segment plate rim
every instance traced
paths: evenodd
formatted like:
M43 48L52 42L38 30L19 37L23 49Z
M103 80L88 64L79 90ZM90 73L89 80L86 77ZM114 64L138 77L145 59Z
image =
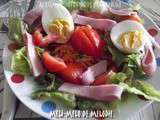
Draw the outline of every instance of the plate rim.
M5 66L3 61L3 67L4 65L3 72L4 70L5 79L9 85L9 86L14 94L20 101L22 103L32 111L45 118L49 119L51 118L44 115L40 114L40 112L38 112L39 110L32 109L34 108L30 106L23 101L16 93L16 90L15 92L8 81L10 80L7 79L5 67L6 65ZM160 32L160 28L158 26L151 17L144 13L140 11L140 15L141 14L146 17L147 17L147 19L151 21L154 26L158 31L159 32ZM144 110L145 109L151 104L155 101L152 100L150 101L144 105L141 109L138 109L140 110L135 113L137 113ZM9 39L5 41L4 49L3 52L2 59L4 62L5 58L4 60L5 57L4 56L6 52L7 46L7 42ZM128 6L128 4L123 2L122 3L123 5Z

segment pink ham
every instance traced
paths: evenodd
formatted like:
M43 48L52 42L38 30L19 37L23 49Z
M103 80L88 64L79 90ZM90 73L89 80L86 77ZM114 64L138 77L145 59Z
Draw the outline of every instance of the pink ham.
M102 61L101 61L94 65L90 67L88 67L88 69L83 73L82 74L80 77L80 78L82 81L84 85L89 85L93 83L95 79L95 77L105 72L106 72L107 68L107 62L108 61L104 60Z
M73 16L74 23L82 25L91 25L93 28L101 30L110 31L112 28L116 23L117 22L109 19L97 19L84 16L76 14L75 14L71 16Z
M157 67L155 55L153 50L152 45L146 44L145 49L145 53L144 57L142 61L142 66L143 70L145 73L145 74L149 75L153 74L156 70Z
M34 77L37 77L44 74L45 71L42 65L36 52L35 47L33 43L33 40L32 35L31 35L27 32L24 33L24 38L27 48L27 54L29 59L32 66L32 70Z
M117 9L108 8L109 12L114 15L121 16L135 15L137 15L137 12L134 12L127 9L119 9L115 10Z
M42 9L38 8L36 8L26 13L23 20L30 26L30 24L31 26L33 22L40 17L41 17L42 13Z
M69 83L65 83L61 85L58 90L60 91L69 93L74 94L77 96L86 98L95 100L106 101L110 101L119 100L121 99L122 91L123 93L123 88L119 86L114 84L110 84L95 86L87 86L77 85Z

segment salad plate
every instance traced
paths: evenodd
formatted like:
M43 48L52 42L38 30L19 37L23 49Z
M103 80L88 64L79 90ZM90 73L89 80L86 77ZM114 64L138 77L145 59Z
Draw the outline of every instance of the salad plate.
M4 72L8 83L14 93L21 102L36 113L48 119L51 119L51 111L52 112L59 110L67 111L69 108L62 106L64 105L52 99L53 98L41 99L36 99L36 100L32 98L33 93L40 87L31 75L23 75L13 71L11 68L13 60L13 54L15 54L15 49L16 49L20 46L16 46L14 42L8 39L9 40L4 40L6 41L3 54L3 58ZM125 101L123 102L118 103L118 107L114 110L114 115L113 115L115 120L122 120L130 118L132 116L138 112L144 109L154 101L151 100L141 99L135 95L129 95ZM146 15L142 13L139 13L139 15L144 21L144 26L145 28L154 38L156 42L160 43L160 31L155 22ZM146 82L150 83L152 85L158 90L160 90L159 78L160 70L160 54L159 50L155 48L154 50L157 67L156 71L152 74ZM51 32L45 29L47 29L45 23L48 16L49 19L51 13L47 11L48 12L46 16L42 16L42 22L43 20L45 21L41 24L47 33ZM121 4L121 8L123 9L129 7L125 4ZM19 66L15 66L18 67L15 69L21 70L26 72L25 68L19 68ZM73 26L71 25L70 30L73 31L74 25ZM32 45L28 44L29 49L32 49ZM66 42L65 41L65 40L60 41L60 43ZM64 13L66 17L69 13ZM18 63L19 64L23 64L23 61ZM35 75L39 73L34 72L34 76ZM30 38L29 37L26 33L26 37ZM88 81L84 84L89 84ZM53 119L60 119L58 118L52 118ZM67 19L71 20L70 19L69 16ZM137 26L140 23L136 23ZM38 64L35 61L34 64ZM134 51L132 48L131 52ZM124 26L122 27L128 27L126 26L128 25ZM113 36L115 35L113 31ZM48 68L50 67L46 66L44 66ZM123 50L121 51L125 51L127 50ZM103 63L105 63L104 60ZM44 11L43 14L45 13ZM93 119L95 118L90 118Z

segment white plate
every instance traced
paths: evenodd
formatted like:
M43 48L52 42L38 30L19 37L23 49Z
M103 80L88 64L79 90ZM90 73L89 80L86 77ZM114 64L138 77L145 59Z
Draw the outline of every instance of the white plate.
M50 116L50 111L52 111L60 109L65 109L60 105L54 102L55 101L45 100L46 101L40 100L32 100L30 96L32 92L36 89L36 84L33 79L33 78L28 76L24 76L14 75L16 74L12 72L10 67L11 63L11 57L13 52L8 49L8 44L9 46L12 42L13 41L6 40L6 42L4 50L3 59L4 71L7 81L9 84L12 90L20 101L24 104L29 108L40 115L46 118L51 119ZM133 97L135 98L130 99L121 105L119 109L119 113L118 111L116 115L115 114L116 120L124 120L131 117L132 116L136 113L147 107L152 101L143 101L137 98L138 97ZM145 25L144 25L147 30L151 29L155 31L156 34L154 36L157 42L158 41L160 44L160 31L153 21L145 15L141 14L141 16L145 21ZM153 76L148 82L149 82L158 89L160 89L159 79L160 69L160 51L159 53L156 49L155 51L158 65L159 66L157 70ZM123 7L123 8L127 6L125 5L121 6ZM15 81L17 82L19 83L15 83ZM157 30L157 34L156 32ZM24 77L24 81L23 79Z

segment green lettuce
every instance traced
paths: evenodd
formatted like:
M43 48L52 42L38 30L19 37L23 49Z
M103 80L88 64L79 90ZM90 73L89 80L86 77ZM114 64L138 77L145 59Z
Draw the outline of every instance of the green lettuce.
M69 11L77 10L84 11L101 11L105 6L102 1L103 0L60 0L61 4L65 6Z
M29 60L28 60L25 47L22 48L18 50L12 55L11 64L11 70L15 72L20 74L27 75L31 73L31 66Z
M77 101L77 107L81 110L98 110L96 109L105 110L112 110L118 108L118 106L120 102L120 101L109 102L95 101L91 100L93 101L89 100L83 100L81 99Z
M29 75L31 73L31 69L32 67L28 58L27 59L27 55L26 48L24 47L20 48L22 49L16 50L16 52L12 55L11 66L11 70L17 73L25 75ZM42 57L42 54L44 50L38 47L36 47L36 49L37 53L40 58Z
M58 91L58 89L62 84L63 82L53 74L47 73L47 77L52 81L48 86L44 86L44 82L43 85L38 87L38 89L33 92L31 97L34 99L48 99L53 100L58 103L65 106L66 107L70 108L72 109L76 107L76 100L75 95L71 94ZM44 80L44 78L41 79Z
M125 82L126 78L127 80L127 75L124 73L121 72L117 73L112 73L112 75L110 75L109 79L109 83L115 84L119 84L121 82Z
M111 83L121 85L119 86L123 87L124 91L125 92L137 95L141 95L145 97L146 99L150 100L154 100L158 102L160 102L160 91L156 90L153 86L148 83L145 82L141 80L134 80L133 77L133 73L132 69L131 70L130 68L123 71L126 73L121 72L119 73L113 73L109 78L109 82Z
M26 29L27 29L27 25L20 19L15 17L10 17L9 20L8 25L9 23L9 30L8 35L9 39L14 41L20 45L23 46L24 45L23 38L23 34Z
M112 60L116 63L117 66L123 66L123 69L129 69L129 68L133 70L134 74L134 77L138 78L137 77L145 78L145 74L144 73L141 66L141 62L143 55L141 52L137 53L129 54L125 54L123 53L115 47L111 41L110 41L106 47L106 51L109 51L110 52L112 56Z
M53 100L58 103L65 106L66 107L70 108L71 109L75 108L76 106L76 100L75 95L67 93L56 91L51 91L53 92L49 91L37 91L33 93L32 96L33 99L49 99Z
M153 100L159 102L160 102L160 91L157 91L154 87L149 84L144 82L145 81L142 81L136 80L132 82L132 85L129 85L125 83L121 82L119 85L123 87L124 91L137 95L140 95L145 96L143 97L149 100Z

